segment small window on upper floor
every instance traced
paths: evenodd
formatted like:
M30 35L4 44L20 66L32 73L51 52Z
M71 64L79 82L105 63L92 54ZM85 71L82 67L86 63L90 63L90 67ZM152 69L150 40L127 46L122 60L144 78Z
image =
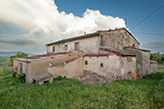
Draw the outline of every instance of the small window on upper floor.
M79 50L79 42L75 42L74 49L75 50Z
M64 48L66 50L68 50L68 45L65 45Z
M53 52L55 52L55 46L53 46Z
M136 48L136 44L134 44L133 43L132 48Z

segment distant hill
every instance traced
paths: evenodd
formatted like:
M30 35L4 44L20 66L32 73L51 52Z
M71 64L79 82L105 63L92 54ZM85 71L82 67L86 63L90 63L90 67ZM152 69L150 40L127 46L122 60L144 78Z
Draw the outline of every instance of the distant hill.
M15 55L19 52L0 52L0 56L3 57L9 57L13 55ZM32 56L36 54L28 53L27 52L28 56Z
M5 57L0 57L0 66L7 66L9 61L9 58Z

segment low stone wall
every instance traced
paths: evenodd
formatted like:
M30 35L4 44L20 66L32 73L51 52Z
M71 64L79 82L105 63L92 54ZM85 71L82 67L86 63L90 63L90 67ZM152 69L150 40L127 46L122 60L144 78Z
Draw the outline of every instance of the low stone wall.
M156 73L157 71L157 62L152 60L150 60L150 65L151 73Z

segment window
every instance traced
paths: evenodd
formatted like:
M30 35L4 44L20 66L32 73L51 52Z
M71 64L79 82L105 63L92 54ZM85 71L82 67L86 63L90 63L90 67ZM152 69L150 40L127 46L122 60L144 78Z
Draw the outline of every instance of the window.
M102 63L100 63L100 67L104 67L104 64Z
M86 59L85 61L85 65L88 65L88 61Z
M68 50L68 45L65 45L64 48L66 50Z
M55 52L55 46L53 46L53 52Z
M74 49L75 50L79 50L79 42L75 42Z

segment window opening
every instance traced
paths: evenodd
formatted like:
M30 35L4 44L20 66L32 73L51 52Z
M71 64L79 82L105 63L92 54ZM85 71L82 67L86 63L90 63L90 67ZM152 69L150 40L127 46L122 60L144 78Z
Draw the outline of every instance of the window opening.
M55 46L53 46L53 52L55 52Z
M100 63L100 67L104 67L103 63Z
M64 49L67 50L68 50L68 45L65 45Z
M75 50L79 50L79 42L75 42L74 49Z
M88 65L88 61L86 59L85 61L85 65Z

